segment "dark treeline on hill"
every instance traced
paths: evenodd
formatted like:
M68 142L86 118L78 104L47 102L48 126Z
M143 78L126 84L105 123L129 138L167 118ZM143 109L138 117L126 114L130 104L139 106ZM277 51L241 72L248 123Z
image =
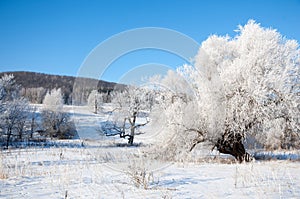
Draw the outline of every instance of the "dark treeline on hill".
M126 86L110 82L99 80L87 78L81 78L70 76L66 76L52 75L40 73L30 72L0 72L0 78L5 74L13 74L15 79L16 83L20 85L20 91L21 95L25 97L32 103L42 103L45 94L55 88L57 89L60 88L64 97L65 104L85 104L89 94L91 90L95 89L95 85L97 85L97 90L102 93L105 93L110 96L110 92L116 89L122 89ZM76 83L76 91L73 90L75 81Z

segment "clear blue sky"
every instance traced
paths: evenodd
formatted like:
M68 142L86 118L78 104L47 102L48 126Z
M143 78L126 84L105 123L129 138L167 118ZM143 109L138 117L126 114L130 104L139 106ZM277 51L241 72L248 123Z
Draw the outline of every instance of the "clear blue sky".
M234 35L234 29L240 24L244 24L250 19L254 19L265 27L273 27L288 38L300 41L300 0L240 0L236 1L224 0L121 0L100 0L96 1L72 0L0 0L0 71L30 71L66 75L76 75L83 61L90 51L103 41L113 35L129 29L145 27L160 27L173 29L189 36L200 43L212 34L225 35L225 34ZM111 69L102 78L109 81L117 81L124 72L132 67L143 64L154 62L176 67L182 64L183 60L169 53L148 50L142 53L136 52L125 56L116 61Z

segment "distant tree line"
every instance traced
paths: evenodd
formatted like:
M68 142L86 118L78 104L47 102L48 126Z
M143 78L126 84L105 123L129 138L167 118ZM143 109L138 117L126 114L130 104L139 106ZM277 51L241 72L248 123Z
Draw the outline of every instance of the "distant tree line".
M13 74L15 82L19 85L19 95L27 99L31 103L41 104L44 98L49 91L60 88L62 95L64 104L75 104L82 105L87 103L88 97L91 91L97 88L98 92L108 96L117 86L122 89L123 85L119 85L115 83L100 80L85 78L80 78L69 76L63 76L53 75L31 72L6 72L4 73L0 73L0 78L7 74ZM74 85L77 81L76 88L74 91ZM110 100L110 96L105 99ZM92 87L90 85L96 85Z

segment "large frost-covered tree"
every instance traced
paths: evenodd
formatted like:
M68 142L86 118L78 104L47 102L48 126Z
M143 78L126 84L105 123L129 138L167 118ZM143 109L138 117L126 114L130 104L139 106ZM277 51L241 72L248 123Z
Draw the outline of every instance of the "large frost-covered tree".
M141 88L130 86L122 91L117 91L113 94L112 99L112 105L111 116L108 121L105 122L101 127L102 131L107 135L118 135L122 138L128 138L128 144L132 146L137 130L142 126L144 126L149 123L148 116L149 108L150 110L152 102L151 91L147 92L146 88Z
M164 115L175 115L176 124L168 126L178 133L184 132L186 137L192 132L196 132L193 142L190 138L188 141L193 148L195 144L204 141L209 141L215 145L220 152L229 153L242 162L247 154L242 142L247 136L252 136L261 144L266 147L284 148L299 147L300 133L299 121L300 109L299 89L300 52L298 44L295 40L288 40L274 29L264 28L251 19L245 26L240 26L234 38L213 35L201 44L193 66L183 66L177 70L178 76L186 81L189 89L187 95L191 96L190 100L178 103L174 108L174 103L169 105L165 112L173 112Z

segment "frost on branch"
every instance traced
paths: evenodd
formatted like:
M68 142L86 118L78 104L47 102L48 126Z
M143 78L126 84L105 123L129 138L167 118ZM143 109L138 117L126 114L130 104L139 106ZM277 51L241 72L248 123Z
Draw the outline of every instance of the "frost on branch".
M26 134L25 128L26 124L27 117L29 110L29 106L27 100L19 96L19 87L16 83L13 75L5 75L0 79L0 141L4 143L5 141L5 146L7 149L11 141L23 141L23 135Z
M101 131L108 136L118 135L122 138L128 138L128 144L133 145L134 138L138 131L140 127L144 126L149 123L148 115L151 108L153 102L152 100L151 91L147 91L146 88L140 88L131 86L122 91L117 91L113 94L112 99L112 108L110 118L106 122L101 125Z
M201 44L193 66L183 66L176 71L178 80L172 82L181 82L185 80L188 89L182 89L180 95L188 96L185 101L162 101L159 106L164 107L165 115L157 111L157 117L162 115L166 117L159 121L166 127L163 133L177 138L172 140L173 151L180 151L183 147L193 149L197 143L207 141L215 145L220 152L231 154L241 161L247 156L243 144L247 137L252 137L258 144L268 148L282 148L287 149L299 147L300 126L299 128L300 103L299 94L300 90L299 81L300 59L300 51L297 41L289 40L280 35L276 30L262 27L251 19L245 26L240 26L234 38L213 35ZM166 77L162 78L160 83L172 87L165 79L172 78L177 76L168 74ZM179 95L175 92L170 92L169 95Z

